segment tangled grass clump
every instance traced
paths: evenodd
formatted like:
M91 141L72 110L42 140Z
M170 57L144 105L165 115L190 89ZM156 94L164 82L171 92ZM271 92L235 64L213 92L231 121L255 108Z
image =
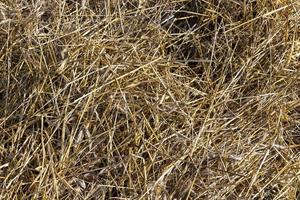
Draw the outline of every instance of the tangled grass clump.
M16 0L1 0L0 6L0 199L295 199L300 198L300 18L300 2L296 0L101 0L42 0L38 1Z

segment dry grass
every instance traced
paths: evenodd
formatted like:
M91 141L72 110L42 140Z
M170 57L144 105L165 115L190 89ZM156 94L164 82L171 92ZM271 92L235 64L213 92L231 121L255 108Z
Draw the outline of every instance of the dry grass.
M0 7L0 199L296 199L300 188L300 0L96 0L1 0Z

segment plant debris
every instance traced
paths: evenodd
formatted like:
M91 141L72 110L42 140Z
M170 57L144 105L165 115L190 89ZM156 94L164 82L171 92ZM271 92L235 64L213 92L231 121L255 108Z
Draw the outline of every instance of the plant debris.
M300 133L300 2L296 0L140 0L50 0L46 1L2 0L0 6L0 199L294 199L299 198Z

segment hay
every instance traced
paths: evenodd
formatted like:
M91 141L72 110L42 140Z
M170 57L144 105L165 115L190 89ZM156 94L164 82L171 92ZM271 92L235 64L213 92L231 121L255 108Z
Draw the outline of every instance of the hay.
M299 192L300 142L300 29L299 25L300 3L296 0L248 0L156 0L81 0L53 0L45 1L1 0L0 8L0 199L296 199Z

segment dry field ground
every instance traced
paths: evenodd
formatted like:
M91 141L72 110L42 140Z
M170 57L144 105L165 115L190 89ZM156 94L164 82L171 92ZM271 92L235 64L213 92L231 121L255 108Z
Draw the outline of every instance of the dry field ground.
M255 200L292 199L300 198L300 0L0 0L0 199L74 199L151 199L155 200L184 199L251 199Z

